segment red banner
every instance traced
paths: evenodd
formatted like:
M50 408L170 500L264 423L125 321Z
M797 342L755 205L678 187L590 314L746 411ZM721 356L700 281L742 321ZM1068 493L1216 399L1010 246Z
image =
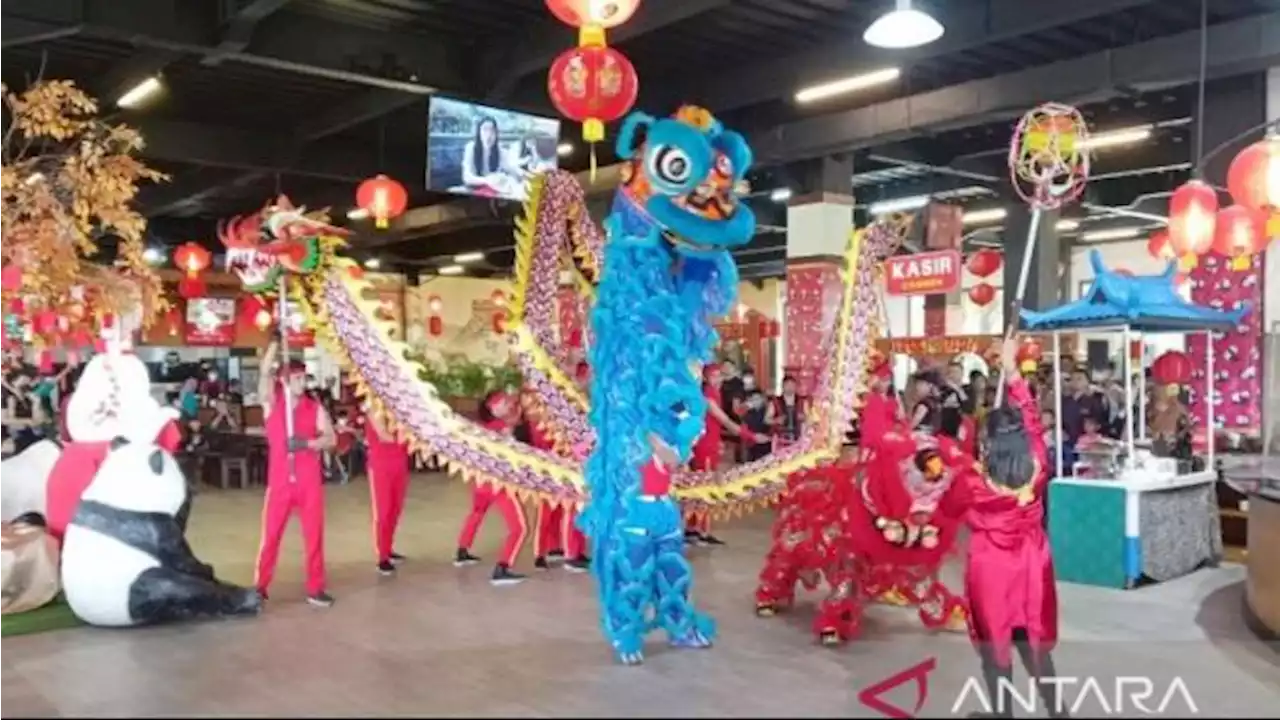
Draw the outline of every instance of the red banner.
M1215 364L1213 382L1216 397L1215 412L1216 430L1230 430L1253 436L1260 434L1263 395L1262 378L1262 349L1263 253L1250 256L1247 267L1235 268L1231 261L1215 252L1202 256L1190 273L1193 302L1222 310L1233 310L1247 304L1253 308L1234 330L1218 333L1213 346ZM1189 410L1198 433L1203 435L1207 422L1207 344L1204 332L1187 334L1187 350L1192 363Z
M186 304L185 344L189 346L232 346L236 337L236 304L234 298L222 298L201 297L189 299Z
M290 301L283 312L287 312L286 323L286 340L290 348L303 348L313 346L315 341L314 335L307 323L306 317L297 303Z
M961 254L955 250L945 250L890 257L885 260L885 274L886 292L891 295L924 295L949 293L958 289L961 282Z

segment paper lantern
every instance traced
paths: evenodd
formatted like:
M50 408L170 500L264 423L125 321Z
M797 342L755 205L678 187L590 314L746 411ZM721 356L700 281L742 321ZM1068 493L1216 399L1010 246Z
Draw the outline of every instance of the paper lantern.
M1245 148L1232 161L1227 172L1227 187L1235 203L1259 211L1280 211L1280 136L1272 135Z
M1264 217L1260 211L1241 205L1233 205L1223 209L1217 214L1213 249L1220 254L1232 259L1232 268L1238 270L1247 269L1251 262L1251 255L1262 250L1265 244L1263 234Z
M427 302L428 312L432 315L437 315L441 314L443 305L440 296L434 294L429 296Z
M1169 241L1169 235L1168 231L1163 230L1154 234L1148 239L1147 246L1148 253L1154 258L1161 260L1169 260L1176 259L1177 255Z
M1191 380L1192 363L1186 354L1176 351L1167 351L1157 358L1152 365L1152 376L1159 384L1186 384Z
M1209 252L1214 242L1216 216L1219 206L1216 189L1199 180L1191 180L1179 187L1170 198L1169 240L1175 255L1182 256L1188 254L1199 256Z
M428 320L427 328L428 330L428 334L432 337L439 337L443 332L443 324L442 320L439 316L433 315Z
M548 9L562 22L572 27L596 26L605 29L614 28L628 21L634 14L640 4L640 0L547 0Z
M361 183L356 192L356 206L365 210L375 221L375 226L380 229L388 228L390 220L404 213L407 207L408 197L406 189L397 181L383 174L380 174Z
M1003 261L1002 255L997 251L989 249L984 249L971 254L965 266L970 273L980 278L989 277L999 270Z
M185 274L178 284L178 292L181 297L188 299L202 296L206 290L201 273L209 267L212 257L210 252L199 244L193 242L189 242L180 246L174 251L173 258L175 266Z
M604 137L604 124L620 118L632 109L638 93L638 77L632 64L621 52L603 45L602 32L599 43L568 49L555 59L548 74L548 92L552 103L563 116L583 124L583 140L592 143L602 141Z
M1026 340L1019 347L1015 357L1020 366L1026 363L1039 363L1043 356L1043 351L1039 343L1034 340Z
M506 333L507 314L505 310L501 310L493 313L491 324L493 332L500 335Z
M968 291L968 296L971 301L979 307L985 307L995 300L996 291L994 287L987 283L983 282L971 287Z

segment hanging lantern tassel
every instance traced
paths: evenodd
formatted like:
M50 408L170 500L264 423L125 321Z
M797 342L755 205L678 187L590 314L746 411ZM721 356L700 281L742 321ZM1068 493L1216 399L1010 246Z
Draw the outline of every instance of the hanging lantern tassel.
M596 148L596 144L604 140L604 124L598 118L588 118L583 125L583 138L589 145L589 179L591 183L595 183L598 165Z

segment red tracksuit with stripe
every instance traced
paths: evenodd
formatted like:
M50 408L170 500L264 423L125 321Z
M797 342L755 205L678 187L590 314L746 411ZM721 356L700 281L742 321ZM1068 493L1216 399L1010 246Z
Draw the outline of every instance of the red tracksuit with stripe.
M485 516L491 507L496 507L503 517L507 528L507 533L502 545L498 559L498 563L509 567L513 565L523 544L527 531L527 524L523 509L515 497L505 490L493 486L487 483L475 483L472 490L472 507L464 522L458 541L458 547L469 551L473 544L476 536ZM510 427L501 419L494 419L484 424L486 428L495 432L506 433L510 432Z
M284 386L277 385L274 402L266 424L268 451L267 487L262 518L262 535L256 566L255 586L264 594L270 585L278 559L281 539L292 513L297 512L301 523L305 549L306 587L309 596L319 594L326 589L324 550L324 493L321 453L310 449L292 452L294 473L290 474L290 456L285 418ZM293 400L293 437L315 440L319 435L318 422L321 405L308 396L303 395Z
M409 452L405 443L381 437L371 420L365 420L365 432L369 461L368 470L371 501L374 545L379 563L390 562L393 549L395 533L405 504L409 481Z
M572 508L541 501L536 522L534 540L534 553L536 557L546 557L550 552L561 551L570 559L581 558L585 553L585 537L575 524L576 511ZM537 427L536 423L529 422L531 444L536 448L550 450L554 447L553 441Z

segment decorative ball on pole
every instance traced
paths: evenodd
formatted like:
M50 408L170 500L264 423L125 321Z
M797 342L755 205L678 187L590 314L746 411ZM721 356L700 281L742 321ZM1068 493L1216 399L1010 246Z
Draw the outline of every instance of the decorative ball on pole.
M374 220L376 228L383 229L389 227L389 221L405 212L408 202L407 191L401 183L383 174L366 180L357 188L356 197L357 206L367 211Z

